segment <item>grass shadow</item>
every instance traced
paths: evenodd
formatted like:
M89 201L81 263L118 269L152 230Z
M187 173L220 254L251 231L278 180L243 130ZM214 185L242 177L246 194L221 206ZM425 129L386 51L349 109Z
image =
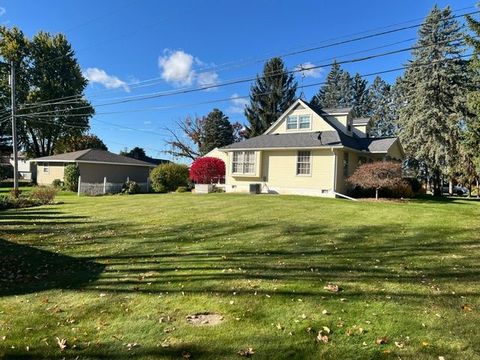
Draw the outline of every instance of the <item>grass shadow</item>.
M64 289L77 288L89 282L96 280L104 269L103 265L93 261L85 260L43 250L28 246L15 243L0 239L0 296L17 295L31 293L51 289Z

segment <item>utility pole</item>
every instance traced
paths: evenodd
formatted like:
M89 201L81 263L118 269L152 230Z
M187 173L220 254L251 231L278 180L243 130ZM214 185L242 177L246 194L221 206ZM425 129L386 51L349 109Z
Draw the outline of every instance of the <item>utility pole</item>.
M14 185L13 192L15 197L19 196L18 195L18 148L17 139L16 116L16 101L15 97L16 93L15 86L15 67L14 61L11 61L10 66L10 77L11 99L11 106L12 128L12 145L14 165Z

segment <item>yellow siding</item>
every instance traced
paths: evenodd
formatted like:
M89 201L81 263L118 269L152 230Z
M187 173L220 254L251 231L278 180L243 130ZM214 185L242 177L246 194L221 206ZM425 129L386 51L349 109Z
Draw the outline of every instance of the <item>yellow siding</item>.
M215 148L203 156L206 157L212 157L217 158L223 160L225 164L227 164L228 158L227 154L224 152L218 150L218 148Z
M49 164L43 163L37 165L37 185L51 185L54 180L58 179L62 181L64 180L64 163L51 163Z
M334 156L330 150L311 150L311 175L296 175L297 150L261 151L261 170L257 177L248 177L233 175L231 173L231 163L232 153L228 153L228 161L226 182L227 186L227 191L244 192L249 191L249 183L262 183L262 192L283 193L291 193L315 195L324 195L321 190L330 192L333 190L334 178Z
M395 159L396 160L402 160L403 158L403 153L400 145L398 139L390 148L388 151L387 155L391 158Z
M283 133L303 132L322 131L330 131L334 130L331 125L330 125L317 114L311 110L302 108L303 107L298 107L286 114L278 124L266 134ZM303 130L287 130L286 125L286 118L291 115L311 115L311 128Z

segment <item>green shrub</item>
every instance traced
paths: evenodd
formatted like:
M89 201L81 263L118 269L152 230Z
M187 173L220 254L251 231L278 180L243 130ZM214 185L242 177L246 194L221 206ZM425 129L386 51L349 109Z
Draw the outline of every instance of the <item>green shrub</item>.
M122 193L127 194L136 194L140 192L140 188L138 184L134 181L128 180L130 181L125 182L122 187Z
M153 169L150 175L150 179L151 185L154 191L163 193L175 191L179 187L188 185L189 170L186 165L171 163L162 164Z
M189 191L187 186L179 186L176 191L178 193L184 193Z
M70 191L77 191L78 187L78 177L80 176L80 172L79 167L75 164L70 164L65 167L64 176L64 184L66 189Z
M58 191L58 189L54 187L50 187L40 186L38 187L34 187L30 193L29 196L30 200L35 203L40 204L52 204Z
M22 208L36 206L41 204L39 202L24 195L21 195L17 197L14 197L6 195L1 195L0 198L0 210L3 210L13 208Z
M62 187L63 186L63 182L59 179L55 179L54 181L53 179L52 185L53 187L58 188Z

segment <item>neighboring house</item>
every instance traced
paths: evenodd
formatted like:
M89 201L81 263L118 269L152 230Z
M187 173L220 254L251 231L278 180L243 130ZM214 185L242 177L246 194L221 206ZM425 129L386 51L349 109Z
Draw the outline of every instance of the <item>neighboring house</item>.
M38 158L32 160L37 164L37 183L40 185L50 185L55 179L64 180L64 170L66 165L73 164L78 164L82 183L103 183L105 178L110 183L123 183L128 179L141 183L147 182L150 171L155 165L146 162L97 149L88 149L79 151L61 154Z
M249 192L252 184L260 184L261 192L270 193L315 195L335 197L336 193L346 193L346 178L352 174L360 163L386 159L402 160L405 155L398 138L370 138L368 134L370 123L370 119L354 119L351 108L337 109L319 109L300 99L299 99L262 135L218 149L207 155L221 158L226 164L226 174L225 187L227 192Z
M27 180L36 180L36 167L34 163L30 160L28 159L26 155L22 153L18 153L18 172L20 176L20 178ZM9 161L12 166L14 166L14 163L13 154L11 154Z
M171 161L164 159L154 158L147 156L141 158L131 157L142 161L147 162L153 165L157 166L161 164L171 163L169 162Z

